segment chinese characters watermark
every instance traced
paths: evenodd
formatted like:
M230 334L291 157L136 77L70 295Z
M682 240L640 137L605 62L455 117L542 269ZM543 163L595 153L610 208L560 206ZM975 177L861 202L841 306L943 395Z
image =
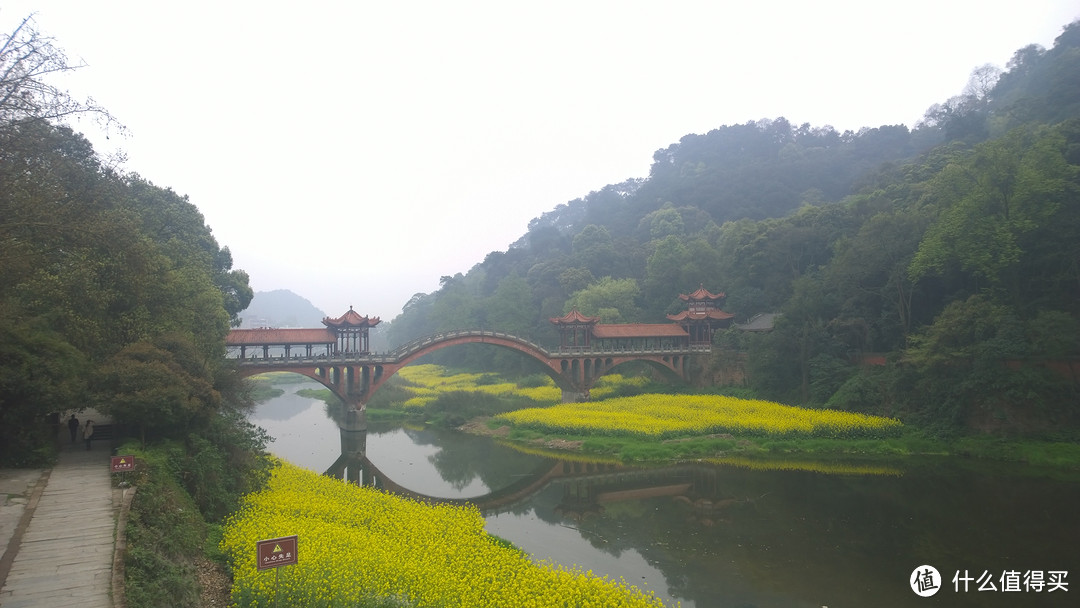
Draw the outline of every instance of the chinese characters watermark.
M1005 570L998 576L986 569L977 577L973 577L966 568L961 576L961 571L957 571L952 580L955 592L967 592L974 587L978 592L1045 592L1068 591L1067 571L1059 570L1029 570L1022 572L1015 570Z
M952 579L952 591L957 593L978 592L1021 593L1049 593L1069 591L1068 570L1018 570L1006 569L999 573L988 570L972 571L965 569L956 571ZM909 578L911 590L921 597L930 597L942 589L943 581L939 571L931 565L922 565L914 569Z

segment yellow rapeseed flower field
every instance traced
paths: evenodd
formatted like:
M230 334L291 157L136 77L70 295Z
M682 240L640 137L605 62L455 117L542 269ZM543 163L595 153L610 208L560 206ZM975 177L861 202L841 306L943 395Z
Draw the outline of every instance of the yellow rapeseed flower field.
M631 607L663 606L658 599L626 584L548 563L534 563L523 553L498 543L483 530L484 520L475 508L425 504L326 477L284 463L276 471L265 490L246 497L242 508L227 519L221 546L234 567L233 602L240 607L296 606L315 607L385 605L388 599L404 606L516 607L521 606L552 607L576 606ZM282 567L283 572L256 569L256 541L296 534L298 564Z
M646 394L585 403L562 404L545 408L531 408L500 414L496 418L520 427L575 434L632 435L662 438L666 437L720 433L797 437L882 437L897 434L902 427L899 420L833 410L818 410L794 407L761 400L750 400L714 395L681 395Z
M441 366L428 364L404 367L398 373L408 384L403 388L412 396L402 405L407 408L423 406L437 398L440 393L458 391L484 393L496 396L515 396L524 397L541 404L557 404L562 398L561 390L550 380L541 387L520 387L510 382L487 384L482 381L487 374L471 373L448 374L447 370Z

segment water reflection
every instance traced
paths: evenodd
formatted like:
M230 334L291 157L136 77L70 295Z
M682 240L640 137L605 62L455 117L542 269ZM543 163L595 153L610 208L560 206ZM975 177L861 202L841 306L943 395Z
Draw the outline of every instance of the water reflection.
M602 514L610 503L665 497L685 505L703 524L711 525L723 510L735 503L750 498L729 496L719 479L722 468L703 464L686 464L646 468L616 464L531 457L512 459L519 462L506 467L507 459L470 458L444 449L428 458L445 480L460 491L478 476L485 477L487 492L453 497L437 495L408 487L396 481L368 458L368 433L340 430L341 455L323 474L361 485L367 485L428 502L475 505L483 514L499 514L525 502L550 485L559 485L562 497L552 508L553 515L578 521ZM525 471L502 476L502 483L490 483L491 472ZM472 445L482 445L488 448L479 452L490 452L494 442L475 440ZM535 461L530 469L522 469L520 463Z
M649 589L663 600L689 606L927 606L1054 606L1074 604L1079 589L1055 593L954 592L952 574L966 569L978 577L984 570L998 578L1006 571L1063 570L1080 579L1075 543L1080 537L1080 487L1075 474L1041 475L1028 467L954 460L902 460L903 464L833 464L793 459L771 463L769 470L756 470L757 460L637 468L608 463L564 462L543 453L525 454L489 440L433 430L371 427L369 433L342 434L316 399L309 405L290 401L300 412L284 420L252 418L276 438L271 450L298 465L431 501L472 501L485 510L488 531L510 540L536 558L579 567ZM908 587L908 577L919 564L933 564L945 576L947 588L931 599L918 598Z

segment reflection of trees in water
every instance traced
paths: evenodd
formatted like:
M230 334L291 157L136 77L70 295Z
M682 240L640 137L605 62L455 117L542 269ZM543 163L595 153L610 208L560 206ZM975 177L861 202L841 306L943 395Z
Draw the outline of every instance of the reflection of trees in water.
M574 521L556 514L556 508L564 498L563 481L544 490L533 502L538 517L555 525L574 526L593 547L617 557L633 548L663 573L673 596L692 601L698 606L729 605L895 605L911 599L904 595L882 598L881 594L895 588L916 562L938 564L951 568L987 569L999 576L1006 569L1040 568L1039 564L1060 563L1063 570L1078 564L1062 538L1080 538L1080 522L1070 514L1080 497L1080 483L1056 484L1034 477L1006 478L991 472L962 474L939 465L901 478L874 476L833 476L816 473L715 468L710 479L702 478L685 494L609 502L603 500L604 488L595 489L604 513ZM820 583L839 577L860 584L828 588ZM958 599L979 606L978 594Z
M530 511L549 525L573 528L595 549L618 558L634 550L663 574L672 596L700 606L729 605L896 605L910 600L904 580L915 563L931 563L947 569L989 570L1000 575L1004 568L1076 570L1079 566L1064 539L1080 538L1080 524L1073 512L1080 499L1080 483L1010 475L999 465L981 470L963 468L954 461L936 461L923 469L910 464L904 476L834 475L803 471L765 471L699 464L642 471L596 467L583 476L557 478L539 492L500 511L526 516ZM466 483L478 477L494 490L520 480L523 472L537 469L535 456L526 465L514 464L509 450L478 438L424 430L409 432L416 443L442 447L430 460L440 474ZM993 604L1006 595L956 595L959 605ZM849 585L826 585L840 577ZM672 489L668 495L648 496L659 490Z
M416 444L437 446L439 450L427 458L443 479L459 490L467 486L477 478L488 488L497 489L513 484L525 473L536 469L538 465L548 459L511 450L487 440L457 432L432 429L404 429Z

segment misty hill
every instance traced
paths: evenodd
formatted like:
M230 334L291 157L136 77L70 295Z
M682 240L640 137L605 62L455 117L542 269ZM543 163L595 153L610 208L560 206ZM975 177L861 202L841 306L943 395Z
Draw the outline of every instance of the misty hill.
M306 299L286 289L281 289L265 292L256 292L246 310L241 313L241 328L273 327L277 328L296 327L312 328L322 326L322 321L327 315Z
M662 322L680 306L677 296L702 286L729 294L724 307L742 320L761 312L783 312L773 332L754 336L720 335L728 348L745 353L752 387L764 396L781 401L925 418L928 425L963 425L986 429L1047 427L1080 416L1062 407L1080 397L1080 375L1050 374L1049 366L1019 367L1014 361L1080 358L1080 59L1080 22L1067 26L1049 51L1035 44L1018 50L1005 68L977 67L963 92L930 108L917 126L887 125L840 133L828 126L793 125L783 118L723 126L704 134L692 134L655 153L649 177L609 185L539 216L507 251L493 252L466 273L443 277L438 292L414 296L387 329L392 346L434 332L464 328L497 328L545 344L555 335L547 319L576 309L609 322ZM491 349L469 349L453 355L453 364L513 368L514 362ZM885 354L895 365L873 368L856 364L867 353ZM1040 413L1026 421L1018 409ZM1001 368L1007 356L1014 367Z

